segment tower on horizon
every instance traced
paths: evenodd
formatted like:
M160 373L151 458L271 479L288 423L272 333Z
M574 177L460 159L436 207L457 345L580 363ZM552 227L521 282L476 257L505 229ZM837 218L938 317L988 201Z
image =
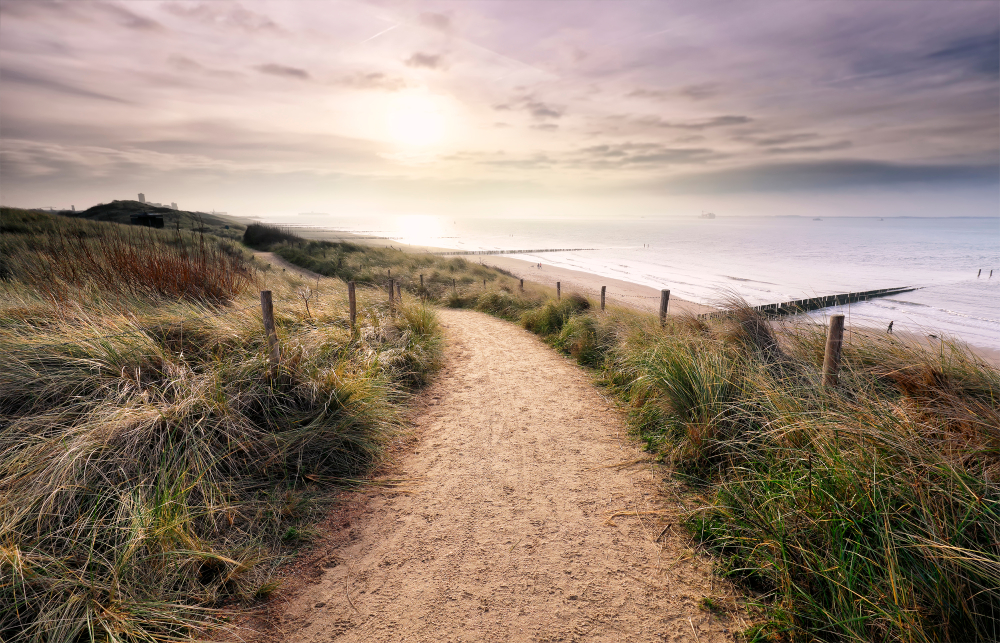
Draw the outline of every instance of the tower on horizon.
M171 208L175 210L178 210L177 205L175 202L171 202Z
M144 193L139 193L138 196L138 201L141 203L145 203L145 197Z

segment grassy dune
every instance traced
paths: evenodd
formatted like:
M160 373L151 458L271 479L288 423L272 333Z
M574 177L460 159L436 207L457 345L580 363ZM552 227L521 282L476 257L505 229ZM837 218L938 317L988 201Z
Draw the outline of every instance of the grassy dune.
M502 270L456 257L448 259L436 255L412 253L391 249L344 242L305 240L282 228L257 223L249 225L244 235L244 243L257 249L272 251L290 262L320 274L362 284L385 287L390 277L400 284L403 291L435 303L468 304L484 293L492 292L519 293L520 297L536 302L542 302L548 291L526 283L526 291L520 292L518 279ZM424 275L423 288L420 281L420 275Z
M596 371L628 410L631 426L651 450L673 464L674 474L688 484L696 498L686 523L695 537L718 556L721 572L751 592L762 618L746 635L749 640L958 642L1000 640L1000 373L956 341L933 347L907 344L877 331L851 333L845 343L840 387L830 390L819 386L826 328L807 324L773 326L736 301L731 319L707 323L691 318L670 318L664 329L653 316L620 309L596 313L588 300L576 295L540 303L503 292L481 295L471 306L518 322Z
M400 410L411 389L425 381L437 364L439 335L433 313L413 299L391 312L380 292L359 288L359 321L354 334L348 328L345 284L332 279L306 284L290 276L259 271L243 249L223 239L168 230L138 229L7 209L0 212L0 428L0 639L47 642L168 640L207 628L275 590L275 567L302 540L321 508L324 487L349 483L371 470L387 437L400 427ZM260 315L258 289L272 289L283 360L279 372L272 377Z

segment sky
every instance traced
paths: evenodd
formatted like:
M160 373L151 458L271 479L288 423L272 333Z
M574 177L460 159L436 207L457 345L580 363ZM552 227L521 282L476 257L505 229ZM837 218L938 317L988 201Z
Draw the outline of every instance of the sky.
M720 215L805 214L872 216L997 216L1000 203L1000 3L854 0L547 1L365 2L310 1L244 2L53 2L0 0L0 203L23 207L84 207L145 192L147 199L191 209L254 216L319 212L357 216L376 213L573 217L635 214L689 217L707 209Z

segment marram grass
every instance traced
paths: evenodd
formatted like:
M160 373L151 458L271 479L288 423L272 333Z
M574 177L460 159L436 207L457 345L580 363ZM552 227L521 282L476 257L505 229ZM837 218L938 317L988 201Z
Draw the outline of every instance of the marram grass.
M676 474L703 500L686 519L693 536L718 556L720 571L752 593L760 618L744 635L756 641L963 642L1000 640L1000 372L954 340L928 345L904 341L873 330L848 333L839 387L828 390L820 385L826 327L810 324L774 325L735 301L731 319L707 322L691 318L670 318L663 329L654 316L613 307L603 314L576 298L506 301L484 294L469 305L510 319L519 316L522 325L596 370L599 378L623 402L633 428L653 451L672 463Z
M360 477L376 462L387 437L400 428L399 409L413 387L425 381L437 364L439 333L433 312L412 299L391 312L381 294L360 287L358 326L350 332L345 284L328 279L307 283L291 276L257 271L238 248L198 253L197 243L217 244L217 239L178 239L172 231L123 231L110 224L71 223L89 246L68 242L52 257L51 235L66 231L61 222L5 211L2 239L7 249L0 289L0 501L0 639L43 642L176 640L210 627L276 589L275 569L318 512L318 482ZM146 267L119 261L115 278L71 270L75 262L107 262L117 238L148 243L147 254L135 255L138 263L158 253L202 263L200 288L166 293L147 286L126 288L116 282L142 275ZM260 288L272 289L283 363L276 374L271 371L259 307ZM42 289L27 275L39 257L70 267L69 277L54 276L60 288Z

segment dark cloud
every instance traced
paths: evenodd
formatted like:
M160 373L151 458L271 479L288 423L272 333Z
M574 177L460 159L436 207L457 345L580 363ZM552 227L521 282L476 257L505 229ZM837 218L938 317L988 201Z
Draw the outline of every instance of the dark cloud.
M262 14L249 10L238 4L232 5L217 3L201 3L193 6L172 2L168 2L161 5L164 10L176 16L196 21L211 26L218 26L250 33L259 33L264 32L279 33L284 30L270 18Z
M423 12L418 17L418 22L423 26L440 31L445 32L450 31L452 27L451 17L443 14L430 12Z
M338 79L334 84L355 89L370 90L399 91L405 88L407 84L405 80L401 78L388 76L380 72L372 72L370 73L358 73Z
M302 80L308 80L311 78L309 73L303 69L281 65L273 63L268 63L255 66L254 69L265 74L288 78L292 78Z
M563 113L562 109L550 105L540 101L530 100L524 103L524 107L535 119L543 119L552 118L557 119L562 117Z
M159 22L133 12L118 5L112 4L99 4L92 7L112 16L121 25L129 29L148 32L165 31L164 27Z
M582 148L575 153L583 165L602 169L658 165L699 164L724 158L725 155L709 148L677 148L654 143L624 143L622 144L606 144Z
M561 118L564 114L564 108L551 105L538 100L531 96L527 96L507 103L493 105L493 110L502 111L522 110L527 112L536 120L556 119Z
M972 165L910 164L859 160L830 160L822 161L769 164L673 177L657 182L653 186L674 192L711 193L727 193L823 191L910 185L997 185L1000 168L996 164Z
M976 72L988 75L995 79L1000 72L1000 30L992 32L963 38L953 41L943 48L928 55L927 59L936 62L946 62L966 67Z
M707 129L740 125L751 123L753 119L747 116L733 115L725 115L702 120L682 122L672 121L666 121L659 117L651 116L637 117L632 120L638 124L650 127L673 129L694 130L703 130Z
M769 154L793 154L800 153L802 154L826 152L846 149L852 146L851 140L842 140L825 144L778 147L769 147L764 151Z
M129 101L109 95L81 88L53 79L12 69L6 68L0 71L0 80L7 82L12 82L44 89L80 98L87 98L124 104L129 104Z
M687 85L675 90L667 90L644 88L637 88L627 94L627 97L639 98L655 100L675 100L678 96L698 101L707 99L718 95L719 91L718 85L714 83L697 84Z
M702 83L685 86L681 88L678 93L693 100L704 100L719 95L719 86L714 83Z
M443 57L440 55L435 55L419 52L415 52L404 62L407 66L419 68L436 69L442 69L444 65Z
M814 140L820 138L819 134L811 132L801 133L780 134L763 137L749 136L736 137L740 140L748 142L758 146L766 147L781 146Z
M235 77L241 75L236 72L213 69L206 67L200 63L188 57L174 54L170 56L167 61L170 66L175 70L189 74L202 74L214 77Z

